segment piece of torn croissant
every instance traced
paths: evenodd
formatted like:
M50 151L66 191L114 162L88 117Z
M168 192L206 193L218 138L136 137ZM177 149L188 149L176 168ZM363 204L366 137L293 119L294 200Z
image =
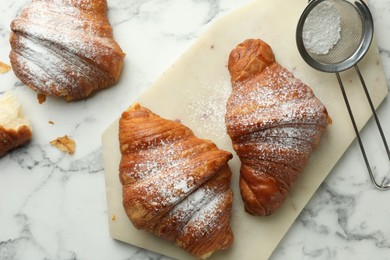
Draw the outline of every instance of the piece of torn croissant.
M82 99L87 97L96 91L111 86L116 83L120 75L125 55L113 37L113 32L106 14L107 10L106 0L33 0L11 24L11 31L10 41L11 45L10 60L15 75L27 86L40 93L47 95L64 97L67 101Z
M17 100L15 96L7 92L7 93L0 97L0 158L9 151L22 145L26 143L31 139L32 133L31 127L29 121L22 113L21 105Z
M148 231L164 239L171 241L195 257L202 259L209 257L213 252L230 247L233 241L233 236L230 224L230 220L232 204L232 191L230 187L231 172L227 162L233 157L230 152L219 150L215 144L208 140L197 138L190 129L180 123L162 118L136 103L121 115L119 126L119 139L122 156L120 164L120 180L123 186L123 205L126 213L133 224L136 228Z
M272 50L270 46L261 40L255 39L247 39L232 50L229 57L228 68L231 75L232 93L227 102L227 111L225 119L228 133L232 140L234 149L241 160L240 177L240 189L245 208L248 213L262 216L271 214L281 206L290 190L307 163L310 154L319 144L326 127L331 121L325 107L315 96L312 90L298 79L290 72L277 63Z

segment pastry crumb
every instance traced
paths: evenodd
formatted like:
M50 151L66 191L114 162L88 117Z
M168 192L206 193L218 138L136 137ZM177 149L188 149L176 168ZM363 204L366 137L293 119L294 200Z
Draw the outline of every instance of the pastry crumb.
M10 66L7 64L0 61L0 73L3 74L4 74L10 71L11 70L11 66Z
M112 221L116 221L116 216L117 215L113 214L111 219Z
M75 150L76 145L75 141L70 138L66 135L65 136L56 138L56 139L50 142L50 144L51 144L60 150L69 154L73 154Z
M40 104L44 103L46 100L46 95L42 94L38 93L40 94L37 94L37 98L39 103Z
M54 125L54 122L50 120L49 119L48 124Z

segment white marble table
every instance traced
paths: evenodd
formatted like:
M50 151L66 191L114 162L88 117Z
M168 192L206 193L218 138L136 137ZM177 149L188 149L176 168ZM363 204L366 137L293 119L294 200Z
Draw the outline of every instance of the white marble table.
M43 105L38 103L35 93L21 84L12 72L0 76L0 94L7 90L12 91L22 103L26 114L31 120L35 134L29 145L14 151L0 159L0 259L169 259L109 238L103 163L101 149L101 133L138 95L155 81L197 38L216 18L251 1L249 0L180 0L142 1L108 0L109 16L116 38L127 54L125 67L131 67L128 74L120 78L127 83L101 92L87 100L68 104L64 101L49 97ZM274 252L271 259L390 259L390 202L390 192L377 191L371 185L357 145L355 141L305 208ZM388 84L390 84L390 0L370 0L369 5L374 17L376 34ZM0 60L8 63L10 22L30 0L0 0ZM375 172L390 179L390 170L372 121L362 132ZM50 145L49 141L65 134L69 135L77 141L77 152L71 156L63 154ZM390 102L386 99L378 110L386 134L390 137Z

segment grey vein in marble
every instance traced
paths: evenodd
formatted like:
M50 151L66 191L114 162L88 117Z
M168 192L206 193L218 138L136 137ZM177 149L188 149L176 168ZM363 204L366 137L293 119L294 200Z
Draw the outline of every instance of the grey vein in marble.
M251 1L219 0L108 0L108 16L114 28L114 35L127 54L125 64L129 72L121 77L124 86L107 89L88 100L70 104L50 98L40 106L36 100L36 93L25 87L11 72L0 76L0 95L9 89L22 100L25 112L32 120L34 137L28 145L12 152L0 159L0 260L39 259L122 259L137 260L144 259L165 260L169 258L113 240L109 237L102 156L100 138L102 131L143 91L173 63L210 24L224 14ZM390 259L390 208L386 205L390 198L390 193L381 193L372 188L365 172L356 161L362 160L355 142L305 208L274 252L271 260L288 259L376 259L383 260ZM369 5L373 14L378 45L388 84L390 84L390 0L370 0ZM0 0L0 60L8 63L10 23L30 0L20 0L10 1ZM65 134L73 136L77 144L76 153L71 156L61 153L49 144L50 140ZM385 132L390 136L390 102L386 99L379 110ZM378 171L390 172L380 159L374 161L373 167ZM365 132L371 132L372 127L368 126L364 133L365 140L373 140ZM48 120L53 120L55 125L48 125ZM373 147L371 154L378 153Z

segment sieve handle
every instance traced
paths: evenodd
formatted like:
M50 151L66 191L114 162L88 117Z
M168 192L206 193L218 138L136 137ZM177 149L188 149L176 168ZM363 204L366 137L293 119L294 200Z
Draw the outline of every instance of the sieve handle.
M353 127L360 147L361 152L369 174L371 181L376 189L381 190L390 190L390 183L384 184L378 184L375 178L368 160L358 129L353 114L345 89L340 76L338 72L336 72L336 76L343 96ZM358 74L367 98L369 104L373 114L384 145L388 156L390 162L390 153L388 145L380 123L378 118L370 96L364 80L357 65L353 65Z

